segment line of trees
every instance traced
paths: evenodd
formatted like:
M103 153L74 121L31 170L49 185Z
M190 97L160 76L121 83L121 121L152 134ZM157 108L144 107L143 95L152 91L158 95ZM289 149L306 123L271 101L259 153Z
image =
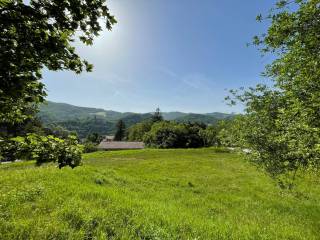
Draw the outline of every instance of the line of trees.
M217 125L208 125L201 123L193 122L185 123L180 123L173 121L164 121L158 108L153 117L150 119L134 125L127 130L127 139L130 141L143 141L148 147L163 148L194 148L214 146L232 146L237 145L236 134L231 135L233 123L236 120L231 120L220 121Z

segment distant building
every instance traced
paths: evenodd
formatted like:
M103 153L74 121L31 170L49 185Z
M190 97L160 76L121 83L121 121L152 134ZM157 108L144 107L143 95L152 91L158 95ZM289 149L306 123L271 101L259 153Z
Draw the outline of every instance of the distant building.
M104 136L106 137L102 140L106 142L110 142L114 141L114 136Z
M145 147L143 142L135 142L113 141L105 140L105 139L98 145L98 149L105 150L123 150L138 149L142 149Z

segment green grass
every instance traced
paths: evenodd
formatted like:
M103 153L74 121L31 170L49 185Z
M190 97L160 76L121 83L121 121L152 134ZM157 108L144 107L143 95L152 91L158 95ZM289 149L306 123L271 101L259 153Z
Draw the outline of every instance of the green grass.
M295 191L300 194L293 194L281 191L271 179L243 160L241 156L231 153L219 153L212 149L199 149L197 150L155 150L100 152L85 155L84 165L73 170L68 168L60 170L53 166L34 167L31 163L6 164L0 166L0 239L209 239L320 239L320 199L319 178L309 176L299 180L299 184Z

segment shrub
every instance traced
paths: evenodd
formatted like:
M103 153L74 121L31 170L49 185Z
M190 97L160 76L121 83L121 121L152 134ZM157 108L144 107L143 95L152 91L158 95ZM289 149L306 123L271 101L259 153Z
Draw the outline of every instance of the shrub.
M89 153L94 152L98 150L96 145L94 143L90 142L85 142L83 146L84 146L83 152L85 153Z
M186 141L185 137L187 133L187 129L182 124L178 124L174 122L169 122L164 121L160 122L154 123L150 131L144 135L144 141L147 146L155 147L160 148L181 148L186 147Z
M128 133L127 137L129 141L143 141L144 135L151 130L151 128L153 124L153 122L149 120L147 120L140 123L138 123L132 126L128 129Z
M94 144L98 144L103 140L103 136L98 133L91 133L87 136L86 141L86 142Z
M220 142L218 136L219 130L217 127L213 126L209 126L205 129L201 129L199 132L200 137L201 136L204 146L208 147L211 146L216 146L220 145Z
M226 147L241 147L245 148L249 146L245 143L243 139L244 137L244 133L242 130L245 123L247 119L247 116L243 115L239 115L237 116L231 120L223 121L219 122L218 127L219 130L217 135L219 144ZM248 128L249 132L251 128L254 126L252 126Z
M165 121L161 121L153 124L151 130L145 134L143 139L146 145L148 146L160 148L193 148L202 147L204 144L199 132L202 128L202 126L198 124L188 124L172 122Z
M65 140L51 136L42 136L35 134L29 134L25 137L17 137L8 139L0 143L0 155L3 160L8 161L13 161L17 159L31 159L35 160L37 165L40 165L47 162L57 162L59 169L65 166L69 166L73 168L81 164L81 155L83 150L81 145L79 145L76 137L71 135Z
M191 148L196 148L203 147L204 145L204 141L200 133L202 131L206 128L206 126L205 124L197 123L184 123L183 126L185 127L186 131L185 139L186 141L186 146L184 147Z
M26 154L23 153L22 149L26 149L21 146L22 141L18 142L18 141L9 140L3 139L5 140L1 140L0 145L0 161L13 161L17 159L21 159L25 157ZM20 151L17 149L21 149Z

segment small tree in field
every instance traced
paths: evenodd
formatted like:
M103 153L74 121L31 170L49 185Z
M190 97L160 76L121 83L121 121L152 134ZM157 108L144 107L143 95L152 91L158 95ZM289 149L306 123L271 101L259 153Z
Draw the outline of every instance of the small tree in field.
M123 120L119 120L116 126L117 129L115 135L114 140L117 141L122 141L124 139L126 130L125 123L124 124Z

